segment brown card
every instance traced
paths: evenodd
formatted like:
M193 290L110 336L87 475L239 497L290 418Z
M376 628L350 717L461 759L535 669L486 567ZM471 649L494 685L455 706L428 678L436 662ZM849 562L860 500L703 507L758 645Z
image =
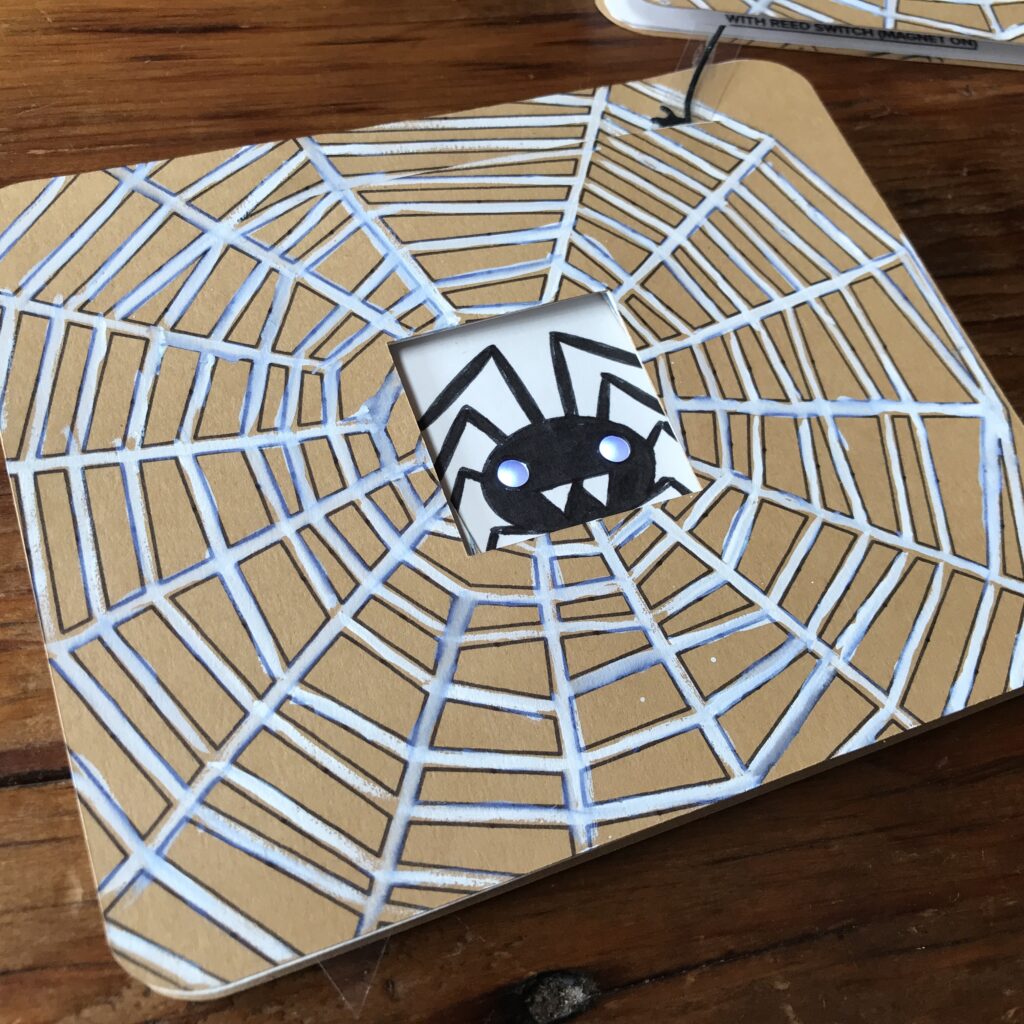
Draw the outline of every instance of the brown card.
M124 968L162 992L194 998L223 994L670 821L904 734L1019 687L1024 676L1021 427L812 89L792 72L765 62L708 69L715 106L695 126L651 127L662 104L679 110L686 74L409 123L19 185L0 192L0 342L2 435L109 940ZM395 338L607 291L657 398L630 384L635 406L665 412L697 475L697 483L614 515L477 554L466 552L393 362ZM599 339L558 328L558 349L630 362ZM618 476L598 488L588 468L589 495L612 496ZM586 408L613 417L599 389Z

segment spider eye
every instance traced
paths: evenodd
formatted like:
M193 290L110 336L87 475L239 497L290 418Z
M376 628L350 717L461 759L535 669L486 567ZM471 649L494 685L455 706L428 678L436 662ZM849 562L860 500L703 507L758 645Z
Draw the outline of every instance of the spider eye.
M599 454L607 461L614 463L620 463L628 459L631 453L631 447L628 441L619 435L606 435L599 443L598 448Z
M505 486L511 488L517 488L523 486L529 478L530 474L529 467L522 461L511 459L506 459L499 464L496 471L498 481Z

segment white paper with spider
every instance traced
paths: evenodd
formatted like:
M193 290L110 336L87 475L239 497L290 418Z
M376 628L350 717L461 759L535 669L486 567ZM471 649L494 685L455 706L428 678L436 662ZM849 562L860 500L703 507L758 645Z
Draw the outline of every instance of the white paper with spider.
M666 416L629 335L610 298L604 293L554 303L401 341L392 346L394 357L453 513L471 551L489 550L695 491L700 487L676 432Z

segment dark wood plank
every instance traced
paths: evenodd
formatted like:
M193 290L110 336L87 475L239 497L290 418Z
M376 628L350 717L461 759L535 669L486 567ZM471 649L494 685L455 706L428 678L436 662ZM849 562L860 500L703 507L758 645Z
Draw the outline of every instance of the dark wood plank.
M88 0L5 0L0 51L4 58L0 78L0 175L11 180L117 164L142 159L430 114L675 69L682 46L676 41L633 37L601 18L589 0L477 0L463 5L449 0L397 0L385 5L366 0L338 4L312 0L225 0L172 4L148 0L130 4L93 3Z
M72 795L65 774L63 749L7 486L0 502L0 787L0 1019L24 1022L261 1021L515 1021L513 988L535 972L576 967L592 973L602 995L586 1021L946 1022L1024 1020L1020 982L1024 917L1019 899L1024 703L1012 702L903 745L394 938L332 964L337 990L317 968L207 1007L168 1002L127 979L105 951ZM318 131L328 131L671 71L685 57L681 43L628 35L601 19L588 0L395 0L391 3L247 0L182 3L7 0L0 23L0 182ZM745 55L785 61L812 80L1014 404L1024 408L1021 289L1024 284L1024 73L748 49Z
M5 471L0 466L0 785L19 781L30 782L66 774L66 760L35 607L12 495Z

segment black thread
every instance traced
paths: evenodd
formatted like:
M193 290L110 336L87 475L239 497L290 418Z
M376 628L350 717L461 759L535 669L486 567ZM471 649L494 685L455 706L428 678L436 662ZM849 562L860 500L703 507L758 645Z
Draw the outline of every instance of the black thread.
M692 106L699 80L714 51L725 29L725 25L720 25L714 32L707 41L692 74L684 101L684 108L682 117L663 104L659 108L664 112L664 116L651 118L652 123L659 127L670 127L692 123Z

